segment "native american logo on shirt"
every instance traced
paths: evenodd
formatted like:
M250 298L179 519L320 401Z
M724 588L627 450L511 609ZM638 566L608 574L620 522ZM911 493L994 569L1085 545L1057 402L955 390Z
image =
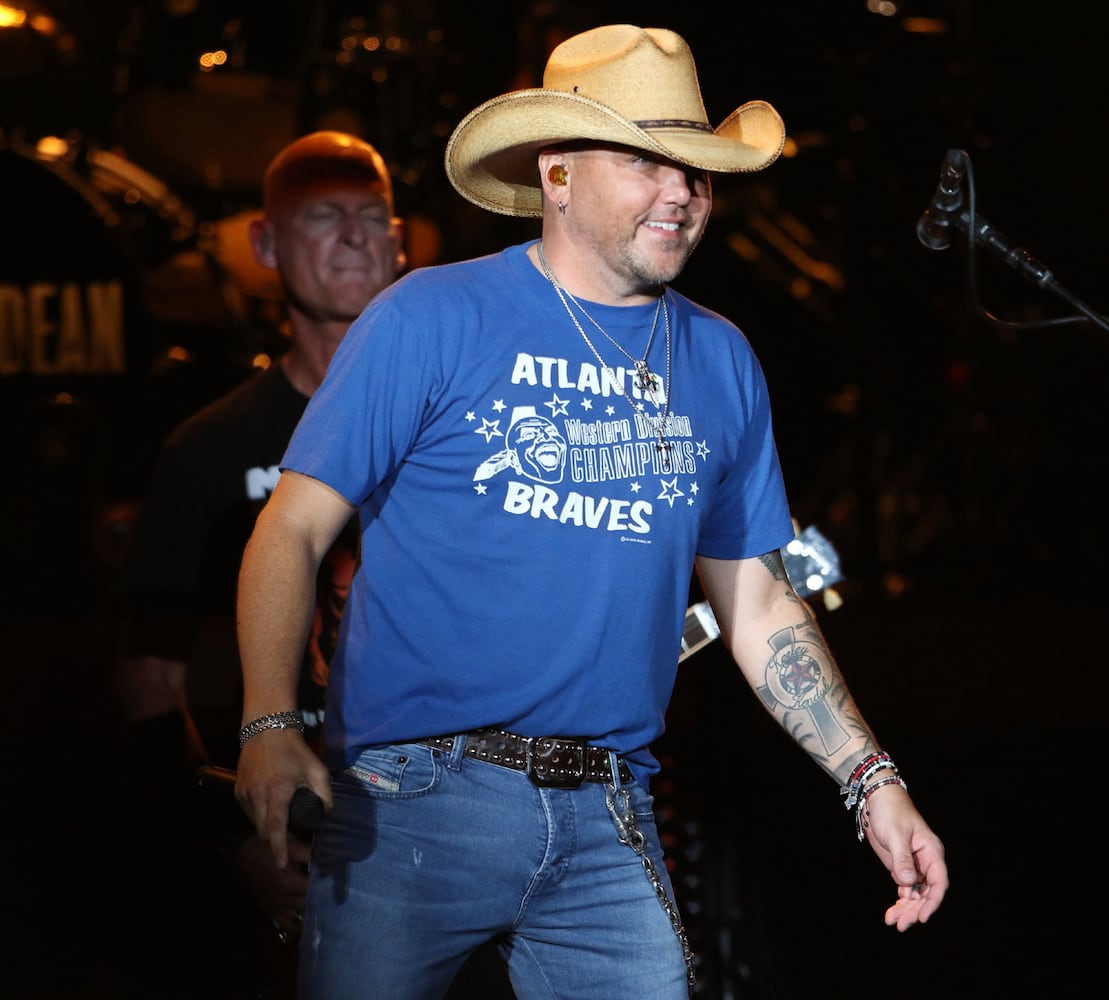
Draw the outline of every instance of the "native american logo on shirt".
M505 448L497 452L479 465L474 474L474 482L490 479L508 467L518 475L547 484L562 482L567 454L567 442L556 424L551 420L538 414L533 406L520 406L513 409L510 425L505 435Z

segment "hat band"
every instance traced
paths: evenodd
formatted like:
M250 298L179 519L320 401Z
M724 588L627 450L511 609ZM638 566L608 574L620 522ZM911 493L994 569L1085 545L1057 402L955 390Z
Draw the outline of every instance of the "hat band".
M674 119L663 119L659 120L638 120L633 123L643 130L666 128L683 128L712 133L714 131L709 124L692 120Z

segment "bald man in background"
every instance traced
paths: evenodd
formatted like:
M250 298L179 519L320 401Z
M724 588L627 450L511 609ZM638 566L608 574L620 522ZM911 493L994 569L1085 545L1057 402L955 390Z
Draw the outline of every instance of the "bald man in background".
M152 908L171 913L161 937L185 958L178 968L165 968L167 995L184 995L217 975L228 996L275 997L293 988L287 966L294 962L310 845L298 840L291 846L289 867L279 869L232 799L195 791L195 775L202 764L235 769L242 685L234 627L234 599L238 567L254 522L278 478L278 463L302 413L354 318L406 267L402 224L395 214L392 184L384 159L370 143L342 132L320 131L297 139L274 157L263 179L263 214L248 224L254 261L279 279L287 318L287 348L278 359L178 425L166 439L155 465L123 576L126 611L114 673L114 689L129 726L128 762L135 787L136 889ZM357 534L353 529L339 538L318 579L316 623L304 655L299 705L311 737L322 725L327 666L356 554ZM150 910L140 904L135 915L136 931L145 936ZM173 871L169 886L147 876Z

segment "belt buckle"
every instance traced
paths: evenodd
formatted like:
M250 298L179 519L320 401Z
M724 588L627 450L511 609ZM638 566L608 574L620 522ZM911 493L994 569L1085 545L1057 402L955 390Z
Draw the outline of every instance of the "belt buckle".
M528 746L526 773L530 780L539 787L576 788L582 784L585 774L587 740L583 738L555 737L540 737L532 740Z

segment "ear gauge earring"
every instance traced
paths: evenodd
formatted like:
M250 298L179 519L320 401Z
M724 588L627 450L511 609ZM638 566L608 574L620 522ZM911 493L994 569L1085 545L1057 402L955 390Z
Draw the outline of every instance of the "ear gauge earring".
M565 165L561 164L555 164L550 167L547 175L549 180L552 184L560 186L565 185L567 179L567 175Z

